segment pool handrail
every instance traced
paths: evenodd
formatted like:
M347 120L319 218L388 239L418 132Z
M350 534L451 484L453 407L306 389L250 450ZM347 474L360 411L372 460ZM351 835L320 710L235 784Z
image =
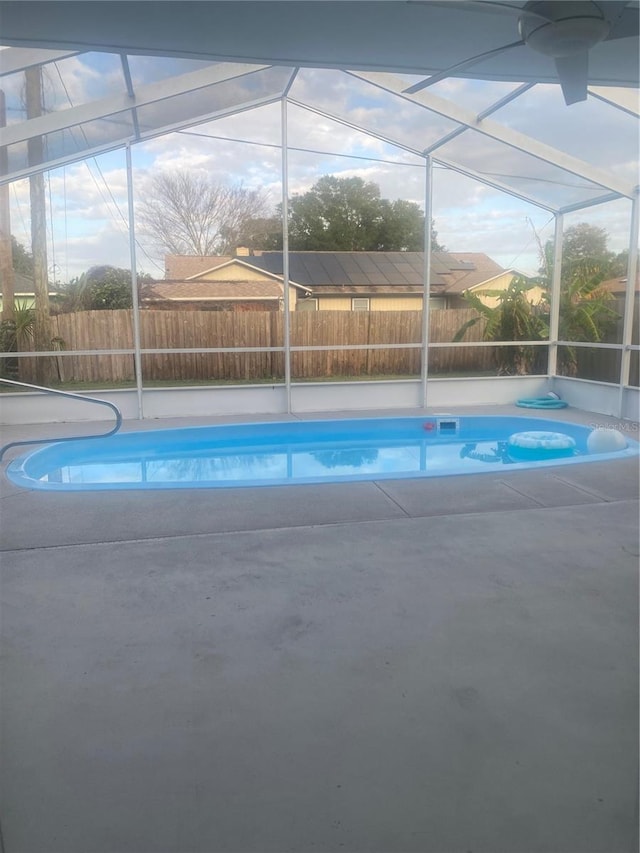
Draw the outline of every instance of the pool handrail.
M73 399L77 399L106 406L114 412L116 417L116 422L114 427L106 433L93 434L84 436L71 436L59 438L45 438L14 441L0 447L0 460L2 460L5 452L12 447L36 444L53 443L82 439L105 438L115 434L121 427L123 418L120 409L110 401L73 392L69 392L0 377L0 383L18 386Z

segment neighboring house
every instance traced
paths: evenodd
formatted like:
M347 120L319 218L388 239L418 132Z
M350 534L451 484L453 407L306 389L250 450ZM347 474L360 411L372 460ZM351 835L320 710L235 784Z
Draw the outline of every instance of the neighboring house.
M614 297L624 299L626 292L628 278L625 276L603 281L600 286L604 289L608 290ZM636 279L635 293L636 297L640 294L640 271L639 269Z
M289 253L290 310L417 310L421 308L423 292L423 252L297 252ZM276 251L256 251L252 254L240 248L234 257L167 256L165 260L165 279L149 285L142 298L146 307L231 308L238 310L266 309L279 310L283 307L283 253ZM490 304L495 304L495 297L483 296L483 291L504 290L518 273L513 270L505 270L483 253L433 252L431 263L430 288L432 309L466 307L463 295L470 290Z
M508 288L515 277L528 278L525 274L512 268L506 269L501 267L484 253L457 253L450 253L457 261L472 264L472 269L467 272L454 272L453 276L455 280L447 286L444 294L447 308L468 307L468 303L464 301L464 294L469 292L479 296L487 306L494 307L498 304L499 296L495 294ZM534 306L540 303L544 294L544 289L536 285L527 291L528 299Z
M35 304L34 283L33 279L21 273L14 271L14 299L21 308L33 308ZM49 290L49 296L51 300L55 299L59 294L57 291ZM0 311L2 311L2 292L0 288Z
M284 304L284 287L282 275L275 275L253 265L251 257L173 256L165 258L165 279L146 285L142 294L142 305L150 308L251 311L260 310L282 311ZM295 310L298 295L305 296L309 293L308 289L291 281L289 296L290 310Z

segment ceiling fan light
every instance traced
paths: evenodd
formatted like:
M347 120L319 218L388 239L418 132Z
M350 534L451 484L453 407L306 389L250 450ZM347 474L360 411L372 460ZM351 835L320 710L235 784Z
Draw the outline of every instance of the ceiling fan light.
M521 21L521 33L523 38L533 50L554 57L569 56L589 49L604 39L609 31L609 26L606 21L598 17L582 17L550 22L539 25L539 21L535 21L534 25L530 30L524 17Z

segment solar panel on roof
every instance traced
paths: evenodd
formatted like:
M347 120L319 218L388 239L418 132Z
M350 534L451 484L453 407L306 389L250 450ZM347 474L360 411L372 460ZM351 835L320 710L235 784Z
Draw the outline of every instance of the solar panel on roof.
M357 259L360 270L365 273L376 269L376 265L373 261L367 258L359 258Z
M323 265L316 255L300 259L306 280L310 284L315 284L327 281L326 272Z
M336 288L335 292L350 292L346 288L383 288L386 292L402 290L413 287L418 292L423 286L423 252L317 252L295 251L289 254L289 276L291 281L307 286L316 287L326 286ZM431 287L442 288L452 286L452 273L466 273L479 270L478 263L472 260L461 260L446 252L434 252L431 261ZM259 255L246 258L248 263L275 275L283 275L283 252L268 251Z
M329 254L323 258L323 266L327 279L333 284L343 284L345 280L345 274L343 269L337 258L333 255Z
M259 256L250 257L249 262L258 267L274 274L282 274L282 253L266 253Z
M359 267L355 260L353 256L349 255L341 259L341 264L344 270L347 271L352 272L359 269Z
M402 273L398 273L396 277L396 283L400 285L405 285L410 283L410 281L407 276L403 275Z

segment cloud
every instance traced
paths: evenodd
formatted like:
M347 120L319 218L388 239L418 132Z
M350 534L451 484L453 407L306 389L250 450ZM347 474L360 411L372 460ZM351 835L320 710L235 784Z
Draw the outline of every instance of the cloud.
M126 170L122 168L112 168L105 172L101 167L99 161L91 160L69 167L63 175L58 171L49 175L48 184L52 201L51 215L58 220L62 215L83 221L89 228L92 221L113 218L127 219L127 189Z
M358 178L378 184L383 198L402 198L424 205L425 161L400 146L422 151L457 124L339 71L305 69L298 74L290 98L313 105L311 110L293 102L288 105L288 182L290 194L306 192L324 173ZM146 193L151 171L184 169L205 172L215 181L263 189L275 209L282 197L281 106L275 103L145 141L132 147L135 199ZM97 263L130 266L127 230L127 186L124 154L120 151L50 172L46 179L50 211L49 239L51 252L74 276ZM549 213L469 177L436 166L434 170L433 213L440 241L453 250L485 252L499 262L535 272L539 264L533 225L544 241L554 233ZM491 119L623 177L638 173L637 121L593 99L567 109L556 86L538 86L498 111ZM437 165L438 156L467 163L470 167L549 200L565 203L586 197L581 179L526 157L512 148L481 135L466 132L433 153ZM47 84L60 109L70 100L78 104L123 88L119 57L88 54L61 61ZM480 111L514 88L514 84L448 79L435 85L434 93L460 103L467 110ZM620 252L628 242L630 202L624 201L586 209L566 217L566 227L583 220L604 227L610 235L610 249ZM25 245L29 244L29 181L15 182L11 193L13 232ZM153 261L162 268L160 252L139 233L139 265L154 272ZM134 69L138 82L163 77L163 62L155 57L153 62L141 60ZM228 82L222 90L231 101L259 84L259 75ZM19 100L21 75L8 80L14 101ZM346 122L341 123L324 114L334 112ZM55 78L59 69L65 87ZM396 139L401 146L390 145L388 138ZM267 84L274 87L280 78L273 78Z
M561 151L565 151L589 164L613 173L632 184L637 181L638 167L638 154L640 150L640 125L636 118L620 110L615 109L592 97L567 107L557 86L547 85L538 85L496 113L496 119L502 123Z
M119 56L107 54L100 56L90 53L67 57L43 67L43 79L44 103L48 111L63 109L107 97L108 95L127 92Z

